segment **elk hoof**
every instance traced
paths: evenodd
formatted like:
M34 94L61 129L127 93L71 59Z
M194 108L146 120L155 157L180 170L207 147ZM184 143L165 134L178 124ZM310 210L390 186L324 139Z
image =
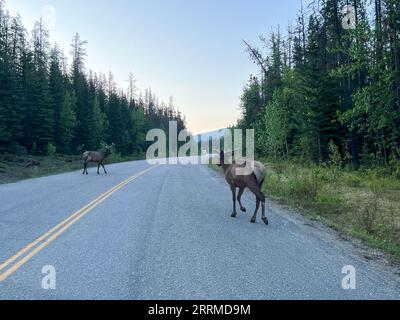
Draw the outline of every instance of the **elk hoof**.
M245 213L247 212L245 211L247 211L245 207L241 207L241 211Z
M252 223L256 223L256 219L251 219L250 223L251 222Z
M234 218L236 218L237 214L235 211L234 213L232 213L231 217Z
M269 225L269 222L267 218L265 217L261 219L263 220L263 222L267 225Z

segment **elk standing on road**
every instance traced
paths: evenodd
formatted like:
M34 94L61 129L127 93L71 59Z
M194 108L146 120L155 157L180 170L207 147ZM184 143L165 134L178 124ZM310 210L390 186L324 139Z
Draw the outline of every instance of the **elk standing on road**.
M105 174L107 174L107 172L104 165L104 161L108 158L107 157L113 153L115 148L115 144L114 143L110 146L106 146L105 151L86 151L83 155L85 161L84 162L84 169L83 174L88 174L88 170L87 167L89 163L97 163L98 167L97 170L97 174L101 174L99 172L100 166L102 166L104 170Z
M241 198L245 189L248 188L256 195L256 208L253 216L251 220L252 224L256 222L257 215L259 208L261 202L262 206L262 220L267 226L269 223L265 213L265 196L261 190L263 184L266 176L266 170L264 165L258 161L254 161L254 171L249 175L238 175L237 170L246 166L246 163L242 165L234 162L231 164L225 164L225 155L224 151L221 151L220 156L220 162L219 166L223 167L225 178L231 188L233 200L233 211L232 215L233 218L237 216L236 205L236 189L239 188L239 193L237 198L242 212L246 212L246 208L242 206Z

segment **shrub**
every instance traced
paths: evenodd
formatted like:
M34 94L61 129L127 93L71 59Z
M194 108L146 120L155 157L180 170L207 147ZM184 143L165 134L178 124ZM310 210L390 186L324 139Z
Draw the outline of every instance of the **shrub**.
M108 157L107 162L112 163L116 163L124 161L124 159L120 153L113 153Z
M318 191L320 184L316 176L313 171L312 173L305 173L299 174L292 176L288 186L288 194L295 202L299 206L307 205L315 201Z
M54 144L50 143L47 144L46 152L47 156L52 157L54 157L56 155L57 151L56 146Z
M329 161L330 165L336 168L336 169L340 169L341 168L343 164L341 156L339 150L338 146L331 140L329 143L328 147L329 155Z
M359 218L361 226L364 227L368 234L374 234L376 227L377 219L379 210L379 206L378 197L375 195L371 197L363 204L359 204L358 213Z

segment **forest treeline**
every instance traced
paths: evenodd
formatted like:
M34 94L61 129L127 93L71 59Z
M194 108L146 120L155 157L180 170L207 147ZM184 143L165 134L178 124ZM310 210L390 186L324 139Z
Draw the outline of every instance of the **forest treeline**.
M400 2L396 0L316 0L300 11L295 23L287 28L287 33L277 29L268 37L260 37L262 50L245 41L251 59L260 67L261 75L249 77L241 97L242 116L237 127L256 129L256 149L259 155L277 158L298 159L319 163L333 160L339 164L357 165L386 164L400 161ZM353 10L344 10L346 5L351 5Z
M51 155L56 153L63 154L77 154L83 151L101 148L105 144L115 143L117 151L123 155L128 155L145 151L147 147L146 134L150 128L168 128L169 120L177 121L180 130L185 127L185 121L182 115L176 111L171 100L168 106L159 102L155 95L149 90L138 96L134 76L129 74L128 89L124 92L118 88L111 73L106 76L101 73L97 74L85 68L86 47L87 42L82 40L77 32L73 38L71 48L71 62L68 66L66 55L57 45L50 46L48 32L41 21L36 22L29 38L19 16L12 16L4 10L5 2L0 0L0 151L16 154Z

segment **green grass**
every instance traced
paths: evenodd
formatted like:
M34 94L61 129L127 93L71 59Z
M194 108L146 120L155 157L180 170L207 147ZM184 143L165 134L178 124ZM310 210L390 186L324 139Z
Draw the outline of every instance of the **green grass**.
M11 183L27 179L35 178L68 172L83 169L83 161L81 156L66 156L56 155L52 157L22 156L18 156L9 154L2 154L0 157L0 184ZM118 163L128 161L140 160L144 159L144 155L140 154L131 156L124 157L118 154L113 154L106 160L106 164Z
M400 260L400 180L396 173L382 168L370 169L361 169L354 171L319 165L305 165L287 161L274 162L267 160L262 160L267 168L267 178L262 189L268 197L280 203L297 209L305 215L321 222L345 235L356 237L372 247L377 248L389 254L396 260ZM211 169L222 172L218 166L210 165Z

